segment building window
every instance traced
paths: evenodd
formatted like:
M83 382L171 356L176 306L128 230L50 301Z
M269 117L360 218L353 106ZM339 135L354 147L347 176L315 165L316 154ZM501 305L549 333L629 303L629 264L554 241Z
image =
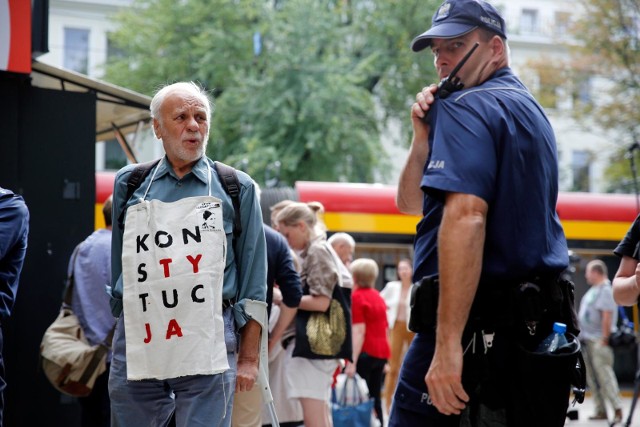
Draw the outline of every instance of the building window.
M572 164L573 180L572 191L588 192L590 189L589 181L590 173L590 166L591 154L587 151L581 150L577 150L572 152Z
M562 84L562 75L561 70L556 67L548 66L547 67L539 66L538 71L539 84L535 93L536 97L542 106L546 108L557 108L558 101L559 89Z
M538 33L538 11L534 9L523 9L520 21L520 25L521 33L526 34Z
M118 170L123 167L127 165L127 158L122 148L116 139L112 139L105 142L105 161L104 168L108 170Z
M570 23L570 19L571 15L567 12L557 11L555 13L555 20L554 31L557 36L565 37L569 34Z
M64 68L84 74L88 74L89 38L89 30L73 28L64 28Z
M584 106L592 105L592 87L591 80L590 76L585 75L581 78L577 79L576 85L576 90L574 94L574 99L580 104Z
M116 59L121 59L126 57L124 50L117 46L113 38L113 33L107 33L107 60Z

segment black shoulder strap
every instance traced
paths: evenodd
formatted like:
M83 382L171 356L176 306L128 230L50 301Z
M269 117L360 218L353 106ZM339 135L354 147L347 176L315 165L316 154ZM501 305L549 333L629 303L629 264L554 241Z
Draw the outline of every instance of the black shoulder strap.
M235 169L232 167L215 160L214 164L218 177L224 189L231 197L234 210L234 218L233 235L234 237L232 243L235 256L235 262L238 275L240 272L240 260L237 253L237 240L242 232L240 205L240 183ZM239 287L234 300L238 300Z
M161 158L147 162L138 164L133 170L127 181L127 193L125 199L125 204L131 197L135 191L141 184L152 168L153 169L161 160ZM126 209L123 208L120 213L118 217L118 224L122 230L123 222Z
M214 166L221 182L226 192L230 195L234 209L234 223L233 232L234 238L238 238L242 232L240 208L240 183L235 169L232 167L220 162L215 161Z

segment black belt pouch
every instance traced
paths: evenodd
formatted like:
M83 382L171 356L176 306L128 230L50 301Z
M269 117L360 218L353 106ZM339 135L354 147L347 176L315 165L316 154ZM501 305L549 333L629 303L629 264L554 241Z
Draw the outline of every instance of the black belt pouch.
M421 332L433 331L436 325L439 290L439 283L437 274L431 276L427 276L412 285L410 300L410 316L408 326L409 330L416 333Z

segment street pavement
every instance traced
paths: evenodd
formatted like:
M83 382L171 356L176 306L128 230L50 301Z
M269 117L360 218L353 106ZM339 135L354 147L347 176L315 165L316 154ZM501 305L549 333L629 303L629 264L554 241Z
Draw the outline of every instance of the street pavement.
M573 421L568 417L564 427L604 427L608 426L623 427L627 426L632 427L640 427L640 406L637 402L631 421L628 425L627 422L633 400L633 389L622 390L622 406L623 418L622 423L612 424L613 411L609 409L609 421L601 420L596 421L587 419L595 412L593 396L587 395L583 403L569 408L571 410L577 411L578 419Z
M568 416L564 427L640 427L640 402L637 402L632 417L629 424L627 424L628 418L633 400L633 388L626 388L621 390L622 398L622 406L623 418L622 423L612 424L613 418L613 411L609 409L609 420L589 420L589 417L595 413L595 406L593 398L588 392L585 401L581 404L577 404L569 407L569 412L573 412L577 414L578 419L572 420ZM388 415L385 410L384 417L385 427L388 420Z

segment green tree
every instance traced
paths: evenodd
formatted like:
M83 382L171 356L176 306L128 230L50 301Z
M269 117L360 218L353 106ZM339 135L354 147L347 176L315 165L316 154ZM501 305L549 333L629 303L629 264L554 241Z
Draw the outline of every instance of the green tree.
M243 165L262 184L265 170L278 161L282 164L281 177L286 184L300 179L333 181L342 180L370 182L377 173L384 175L389 165L381 146L381 131L388 119L399 119L406 123L397 143L406 143L410 127L408 119L410 100L421 87L435 80L430 54L415 55L409 48L410 39L430 26L430 17L440 1L352 0L319 1L315 0L246 1L202 0L138 0L118 17L120 29L110 37L126 55L107 64L106 79L149 95L161 84L179 80L198 80L215 94L216 102L209 155L235 165ZM253 36L261 34L262 52L254 56Z
M200 0L135 0L130 8L124 9L114 18L119 24L119 29L110 35L110 39L123 53L117 57L110 59L106 66L106 79L150 96L160 85L181 80L196 80L219 95L232 79L234 69L245 69L253 65L252 40L252 28L256 28L265 3L260 0L244 0L240 2Z
M442 2L438 0L415 1L401 0L381 0L373 2L375 7L365 7L372 2L360 1L354 8L354 24L358 42L357 55L371 55L375 57L375 67L370 75L368 88L379 96L386 117L403 120L407 125L402 128L408 131L411 127L408 122L409 106L413 101L415 94L425 86L438 81L433 62L433 57L427 50L419 53L413 52L410 48L410 43L414 37L427 30L431 25L431 17Z

